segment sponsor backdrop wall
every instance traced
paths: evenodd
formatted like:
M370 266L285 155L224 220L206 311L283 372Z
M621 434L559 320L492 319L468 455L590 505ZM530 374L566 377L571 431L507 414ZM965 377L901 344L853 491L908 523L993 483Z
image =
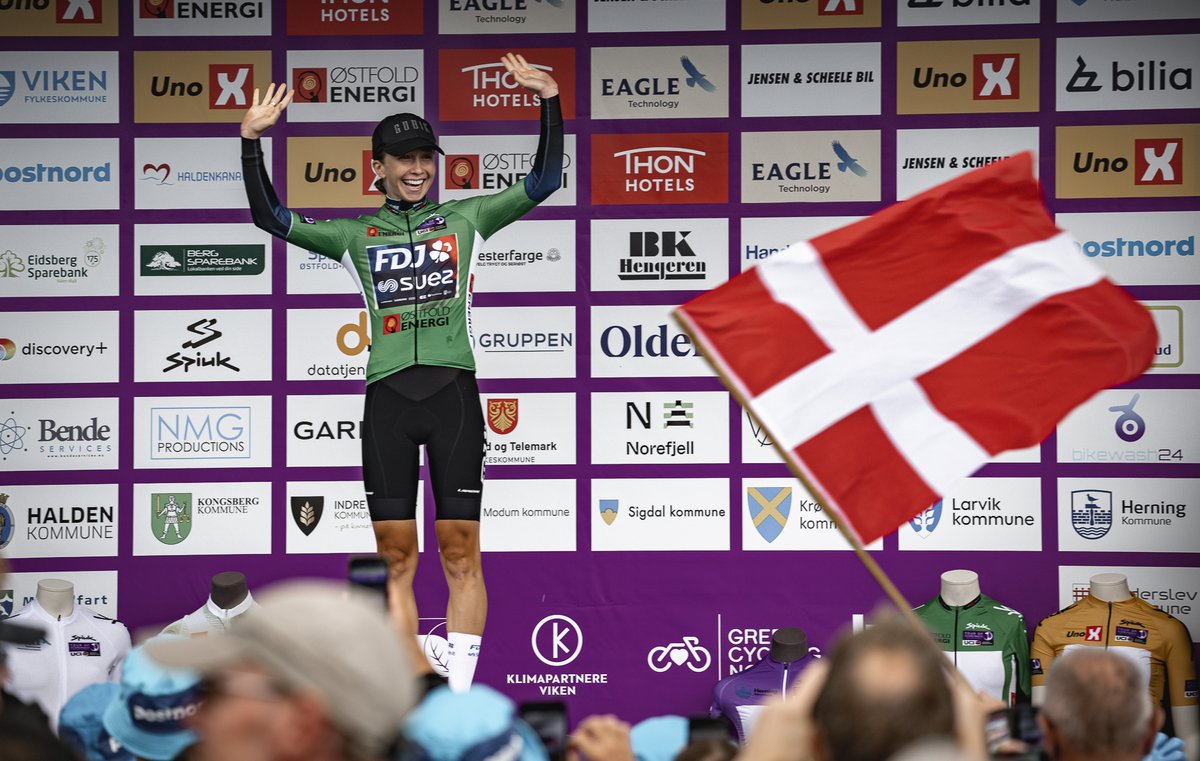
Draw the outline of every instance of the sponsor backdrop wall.
M343 576L347 555L374 549L358 470L361 402L368 337L361 299L337 265L270 238L248 223L236 127L252 89L284 80L298 89L285 120L263 141L274 181L284 202L314 217L351 215L380 203L369 183L367 135L377 118L407 109L425 114L443 137L437 196L465 198L521 181L536 143L536 101L504 75L498 55L515 49L561 82L568 131L563 186L547 203L494 237L478 255L474 325L490 452L482 531L491 613L479 677L521 700L565 695L574 717L614 709L628 718L706 710L712 683L761 657L774 627L801 626L819 651L881 601L881 592L668 316L669 309L797 241L859 218L964 171L1019 151L1034 151L1049 207L1092 259L1154 312L1162 340L1151 371L1086 403L1038 448L1005 454L871 550L914 604L932 598L945 569L977 569L985 591L1036 621L1078 597L1096 571L1125 571L1137 593L1200 630L1200 424L1200 270L1197 266L1200 6L1190 0L320 0L217 2L202 0L24 0L0 4L0 197L0 543L14 566L0 595L5 612L28 601L39 577L72 579L81 602L145 632L203 604L212 573L240 569L255 588L288 576ZM424 519L418 589L423 633L442 636L445 593L430 519Z

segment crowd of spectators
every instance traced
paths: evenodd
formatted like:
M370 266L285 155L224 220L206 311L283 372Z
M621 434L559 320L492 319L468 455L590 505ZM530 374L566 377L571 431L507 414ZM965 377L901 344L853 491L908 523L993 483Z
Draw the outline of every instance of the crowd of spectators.
M684 717L654 717L632 727L613 714L587 717L571 731L564 753L550 752L507 697L481 684L457 693L442 685L415 644L415 623L384 612L377 600L328 582L304 581L277 585L224 634L193 638L159 635L135 647L123 662L121 684L96 684L77 694L61 712L57 737L40 711L0 691L0 761L116 760L257 761L744 761L981 761L999 756L1060 761L1183 760L1181 744L1158 733L1164 713L1152 704L1135 665L1102 649L1085 649L1054 660L1041 713L1021 731L1006 707L986 702L957 679L928 635L901 616L884 614L862 632L842 638L829 657L810 665L787 695L769 701L744 747L712 737L690 742ZM0 640L19 641L32 634L0 620Z

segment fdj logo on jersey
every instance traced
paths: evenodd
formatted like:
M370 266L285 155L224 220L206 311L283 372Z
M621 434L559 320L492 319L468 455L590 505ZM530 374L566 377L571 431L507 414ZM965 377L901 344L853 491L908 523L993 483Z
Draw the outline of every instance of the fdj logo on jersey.
M458 254L457 235L450 234L411 245L392 244L368 246L366 250L372 273L376 306L380 309L453 298L457 295L458 275Z

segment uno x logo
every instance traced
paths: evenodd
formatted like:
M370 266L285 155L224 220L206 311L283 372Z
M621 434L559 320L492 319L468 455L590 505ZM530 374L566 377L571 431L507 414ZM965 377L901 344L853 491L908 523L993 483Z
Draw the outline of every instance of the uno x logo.
M56 9L56 20L60 23L100 23L102 19L96 4L101 0L57 0Z
M1154 185L1183 184L1183 150L1182 139L1135 139L1135 185Z
M973 99L980 100L1019 99L1019 56L1014 54L996 54L994 55L977 55L973 56L974 80L974 88Z
M250 75L253 67L242 64L210 64L209 71L210 108L219 109L247 108L252 83Z
M821 4L818 8L818 15L862 15L863 9L860 0L822 0Z
M1103 632L1103 627L1099 626L1088 626L1086 629L1086 633L1085 642L1102 642Z

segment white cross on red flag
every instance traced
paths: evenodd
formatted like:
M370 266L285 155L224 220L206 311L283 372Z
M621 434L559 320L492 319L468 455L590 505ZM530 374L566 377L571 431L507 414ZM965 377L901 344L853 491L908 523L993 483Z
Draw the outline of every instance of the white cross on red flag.
M824 503L864 545L892 531L1001 451L1039 444L1066 414L1100 390L1136 378L1150 365L1158 341L1150 313L1107 279L1052 222L1043 205L1029 152L968 173L855 223L791 247L676 310L676 314L732 389L760 422L795 469L826 498Z

